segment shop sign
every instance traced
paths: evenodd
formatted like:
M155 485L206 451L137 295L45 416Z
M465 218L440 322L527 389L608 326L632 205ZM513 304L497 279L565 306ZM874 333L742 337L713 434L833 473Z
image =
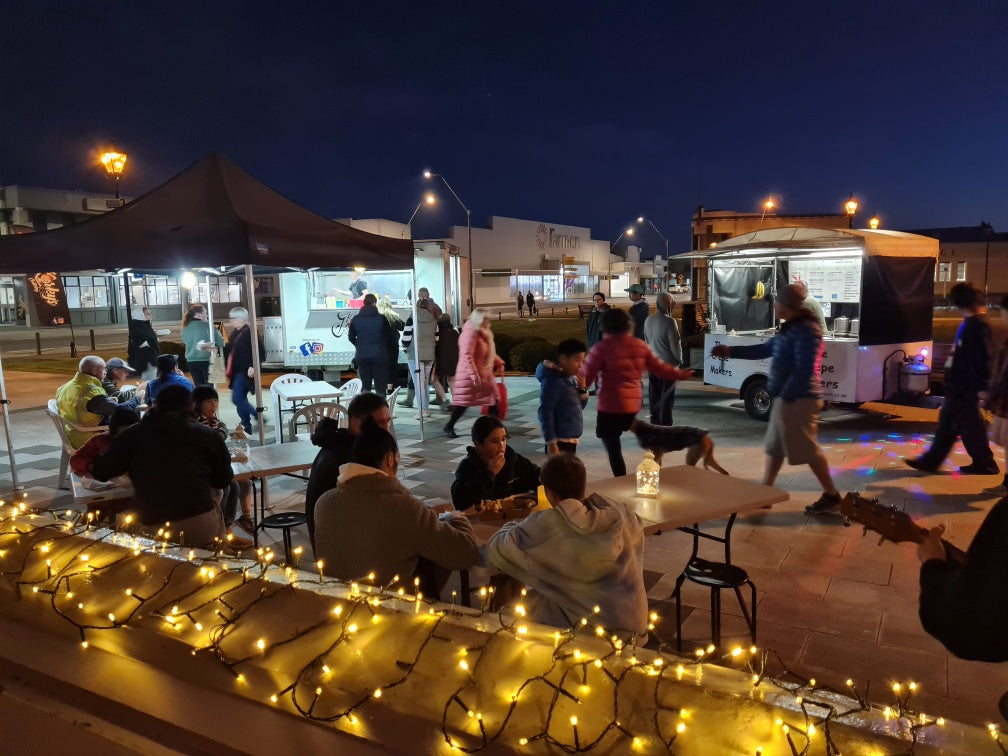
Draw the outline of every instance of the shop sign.
M537 228L536 235L537 246L541 249L552 248L577 250L582 248L580 237L575 235L557 233L553 227L548 227L544 224L540 223Z

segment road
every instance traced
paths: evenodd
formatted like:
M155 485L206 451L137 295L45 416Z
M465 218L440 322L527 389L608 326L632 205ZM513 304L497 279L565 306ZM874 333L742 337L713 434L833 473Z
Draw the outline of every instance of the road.
M70 357L71 332L69 328L46 328L0 327L0 350L4 356L31 356L37 354L36 334L38 334L43 356L55 356ZM125 353L127 341L127 330L125 326L93 326L96 352L119 351ZM77 349L77 353L80 357L91 351L91 329L84 327L74 327ZM172 334L178 339L178 327L177 323ZM168 325L157 324L162 328ZM166 340L173 336L165 336Z

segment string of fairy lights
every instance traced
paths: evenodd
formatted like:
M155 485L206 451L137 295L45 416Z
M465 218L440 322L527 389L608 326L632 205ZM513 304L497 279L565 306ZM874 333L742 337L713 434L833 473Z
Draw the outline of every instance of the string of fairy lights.
M612 633L588 616L566 631L553 631L551 648L542 626L529 627L523 604L516 605L514 618L500 614L475 644L464 647L441 631L446 620L474 613L453 605L427 604L417 590L407 591L397 578L385 586L373 586L374 575L348 585L325 577L322 563L316 563L317 577L277 562L271 549L260 549L253 560L229 555L223 542L213 551L193 550L172 542L170 524L158 530L156 539L140 538L128 520L117 529L98 526L100 514L32 509L24 499L14 504L0 502L0 579L22 594L46 596L53 612L77 631L84 650L95 635L154 620L162 631L190 645L192 655L209 654L238 681L274 686L268 696L269 705L286 705L309 721L356 726L364 708L410 680L432 645L448 644L448 651L433 651L457 665L463 680L444 700L440 733L449 749L472 754L515 734L512 722L526 701L542 725L506 744L519 749L539 743L566 753L583 753L621 741L634 750L673 752L676 741L688 735L695 712L674 702L683 680L699 682L708 662L747 671L753 689L773 692L785 714L775 719L776 752L841 756L836 727L852 716L871 714L900 723L909 754L914 754L923 731L945 724L914 709L917 683L893 683L891 705L871 704L851 679L841 692L793 672L774 651L738 647L726 650L708 646L688 658L675 655L664 643L641 654L637 637ZM341 591L335 602L319 592L315 619L284 637L270 637L271 622L263 621L309 587ZM366 631L392 616L411 618L403 642L413 644L408 653L400 654L378 644L364 651ZM520 674L525 680L502 692L498 682L499 662L517 641L533 641ZM647 686L652 715L649 729L629 724L623 690L630 684ZM341 682L346 667L365 663L378 685L350 693ZM295 658L286 682L262 674L260 666L268 654ZM480 589L480 616L489 617L493 600L493 587ZM1008 752L997 726L989 725L991 739L1005 756ZM591 720L578 718L579 706L593 697ZM761 756L770 743L753 749ZM660 618L652 613L650 631Z

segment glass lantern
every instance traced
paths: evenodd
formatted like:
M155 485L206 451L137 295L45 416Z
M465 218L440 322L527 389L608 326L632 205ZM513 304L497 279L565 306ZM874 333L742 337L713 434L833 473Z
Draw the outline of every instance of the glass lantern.
M660 466L656 461L652 451L647 450L642 461L636 469L636 490L637 496L656 498L658 494L660 485L659 482Z

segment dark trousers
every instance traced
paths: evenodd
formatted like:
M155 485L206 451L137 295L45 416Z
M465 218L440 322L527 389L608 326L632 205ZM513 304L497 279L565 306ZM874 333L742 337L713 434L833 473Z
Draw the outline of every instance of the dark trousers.
M562 441L558 441L557 444L558 450L563 453L577 454L578 446L577 443ZM547 444L544 448L544 453L549 453L549 445Z
M614 477L619 477L627 474L627 470L625 462L622 455L620 435L607 435L600 438L607 453L612 472Z
M386 392L387 384L386 364L384 360L378 359L356 359L358 375L362 382L362 391L371 392L373 384L375 392L382 395Z
M947 396L940 410L937 429L931 446L919 459L925 466L936 468L942 463L949 453L957 438L961 438L967 452L975 464L982 466L995 464L993 455L989 445L986 429L978 408L978 398L976 394L953 396Z
M650 423L657 425L669 425L673 424L672 412L675 400L676 381L662 379L650 373L648 387L648 400L650 412Z
M209 361L188 361L188 366L194 387L201 385L209 384Z
M451 413L447 427L453 428L459 418L460 419L468 408L468 407L457 405L452 405ZM493 417L499 417L499 413L497 405L491 405L488 409L488 414Z
M451 571L421 556L418 560L416 568L408 581L403 585L409 590L413 590L414 579L419 578L418 589L424 597L439 602L441 592L450 577Z

